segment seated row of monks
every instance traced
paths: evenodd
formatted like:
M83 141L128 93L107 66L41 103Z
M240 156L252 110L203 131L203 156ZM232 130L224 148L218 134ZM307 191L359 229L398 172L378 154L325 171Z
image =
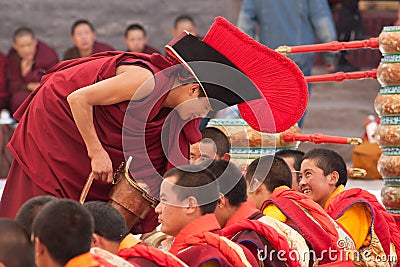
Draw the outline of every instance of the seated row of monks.
M33 30L26 27L21 27L16 30L13 35L13 43L6 57L0 52L0 109L9 109L12 114L27 97L39 84L41 76L59 61L57 54L51 47L44 42L36 38ZM92 23L84 19L79 19L72 24L71 31L71 39L74 44L74 46L66 50L63 56L63 60L85 57L100 52L115 50L112 46L96 40L96 36L95 29ZM145 28L141 24L135 24L128 25L124 33L124 42L129 52L133 52L151 54L160 52L147 44L148 40ZM196 35L196 29L193 19L189 16L184 15L176 18L174 25L173 35L178 35L185 28L190 28Z
M400 234L393 218L376 199L373 195L361 189L344 190L347 180L347 169L343 158L333 150L317 148L304 154L293 151L285 151L255 159L248 167L245 175L229 160L229 153L217 139L219 129L207 128L203 131L203 141L215 140L211 151L201 142L191 147L192 165L182 166L172 169L165 174L160 189L160 202L155 209L163 238L156 242L150 241L158 232L143 236L141 241L129 233L124 217L107 202L91 201L81 205L73 200L59 199L48 196L41 196L30 199L19 210L15 222L7 219L0 219L0 262L7 266L7 262L27 260L24 265L11 266L34 266L34 257L38 267L45 266L341 266L396 266L400 251ZM293 179L298 185L298 190L292 189ZM1 253L12 249L13 253Z

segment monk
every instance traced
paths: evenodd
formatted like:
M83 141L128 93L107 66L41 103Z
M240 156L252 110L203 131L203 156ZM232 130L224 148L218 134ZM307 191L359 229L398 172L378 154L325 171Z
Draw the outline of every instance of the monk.
M180 126L193 117L204 116L210 108L198 83L191 80L180 80L176 74L165 73L153 76L162 70L172 66L171 62L159 55L152 57L141 54L131 54L120 52L110 52L79 61L75 61L71 67L69 62L63 62L45 77L41 85L30 97L15 115L21 127L15 132L9 146L15 158L10 171L1 201L0 216L14 218L16 212L25 201L33 196L49 194L59 197L78 200L86 179L91 171L97 180L89 191L88 200L108 200L108 192L111 187L112 173L125 158L121 133L125 114L140 109L141 113L127 119L126 123L137 130L125 140L125 151L130 155L135 155L135 176L146 181L153 193L157 190L160 179L158 174L170 168L163 150L160 136L162 127L173 108L180 105L179 112L174 112L168 122L168 130L176 136L175 141L181 145L184 155L188 155L189 144L200 139L196 120L190 121L179 134ZM171 150L180 148L171 140L167 153L180 154ZM183 108L182 102L190 102L191 110ZM93 85L88 76L98 81ZM148 231L152 230L156 226L154 222ZM59 105L47 105L48 101ZM146 86L140 86L148 80ZM106 69L101 66L111 66Z
M30 199L24 203L18 211L15 219L18 223L24 227L29 236L31 235L32 225L35 218L39 213L43 207L43 206L52 201L57 199L56 197L49 195L40 195L42 196L37 196Z
M279 221L266 217L260 210L256 208L253 202L247 200L247 188L246 181L241 172L234 163L224 160L216 160L209 165L208 169L216 175L219 183L221 194L217 207L214 213L222 228L222 233L233 241L243 245L249 249L253 254L253 256L266 266L308 266L308 260L305 260L303 255L308 252L307 244L303 238L293 229ZM286 258L286 262L279 259L277 254L271 254L272 250L285 252L282 258ZM293 258L292 260L288 257L293 249L299 255L298 259ZM266 247L268 251L264 251Z
M218 234L220 226L214 214L215 209L219 198L219 187L215 180L215 176L208 170L201 166L193 165L187 165L172 169L165 174L165 178L161 185L160 194L160 203L156 208L162 232L175 237L169 252L177 256L190 266L214 266L213 264L220 264L215 266L259 266L256 260L246 248L235 246L231 241L221 238Z
M336 262L343 265L353 266L354 265L347 253L354 251L354 244L352 239L340 227L334 220L330 218L322 208L302 194L290 188L291 186L292 176L289 167L282 158L271 156L264 156L253 161L248 167L246 175L246 179L249 185L249 198L256 200L259 206L263 197L267 199L261 205L261 209L265 215L275 218L287 224L299 232L310 244L310 262L314 262L314 264L328 264ZM328 251L334 251L336 257L331 257Z
M213 159L217 160L222 159L226 160L230 160L230 153L229 155L230 147L230 143L226 135L220 130L214 127L208 127L201 130L202 140L190 146L190 164L200 164L205 161L213 160Z
M328 149L313 149L306 153L301 164L301 173L300 190L326 210L328 214L343 226L352 237L358 250L355 259L360 266L368 266L375 262L380 262L381 266L390 266L396 257L399 258L400 254L400 234L394 219L377 200L375 196L366 191L359 188L355 188L346 190L344 188L347 182L348 177L346 165L342 157L335 151Z
M74 22L71 28L71 39L74 44L74 46L70 48L64 53L63 60L85 57L99 52L110 51L114 50L113 47L105 43L99 42L96 40L96 36L95 29L92 23L87 20L83 19L79 19Z
M147 44L148 42L147 32L143 26L139 24L131 24L126 28L124 36L124 40L127 47L127 51L132 52L149 54L156 53L160 53L159 51L152 47Z
M23 27L16 30L13 35L13 44L7 55L6 71L7 83L7 88L10 101L9 106L11 113L14 113L16 110L29 95L37 88L42 77L46 71L47 71L58 62L58 58L56 52L46 44L36 38L34 32L29 28Z
M62 199L55 200L43 207L42 211L38 214L33 223L32 230L32 238L34 242L36 261L36 267L59 267L64 266L68 267L81 266L99 267L102 266L116 266L108 263L110 255L117 266L130 266L130 264L122 259L104 251L100 253L90 253L89 251L91 246L94 227L93 219L90 213L79 203L73 200Z
M134 246L140 242L135 236L129 233L124 216L121 213L108 203L101 201L90 201L85 203L84 202L84 207L90 212L93 217L95 226L94 229L92 247L98 247L106 250L116 255L120 250Z
M173 25L172 33L174 37L178 36L180 34L184 31L188 31L190 33L195 36L197 36L197 28L194 20L191 16L184 14L185 15L180 15L175 18Z

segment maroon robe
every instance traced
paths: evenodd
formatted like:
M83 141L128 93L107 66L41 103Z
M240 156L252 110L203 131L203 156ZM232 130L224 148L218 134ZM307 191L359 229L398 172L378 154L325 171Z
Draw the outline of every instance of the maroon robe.
M135 178L147 183L152 194L157 197L162 174L173 166L171 162L177 165L188 163L189 144L199 141L201 137L198 127L199 120L182 121L177 114L161 108L163 102L173 84L175 75L170 71L160 71L173 65L166 58L158 54L149 55L120 52L104 52L89 57L61 62L44 76L40 87L32 93L15 114L19 124L8 146L15 158L9 174L0 205L0 217L14 218L19 207L29 198L41 194L50 194L58 197L78 200L86 180L91 170L91 162L87 154L86 147L73 119L69 105L66 99L69 94L78 89L108 78L115 76L117 66L121 64L135 64L145 67L155 73L156 86L151 94L141 101L126 101L111 105L94 107L93 120L97 134L104 148L109 154L115 170L126 157L132 155L131 173ZM87 200L107 200L111 185L95 180L88 194ZM163 148L161 144L161 133L167 137ZM122 129L124 129L124 138L122 138Z
M175 256L170 253L167 253L159 249L149 246L146 243L142 242L129 248L125 248L118 252L118 256L124 259L133 264L136 264L140 266L153 267L163 266L168 267L182 267L186 265Z
M6 86L6 59L4 55L0 52L0 109L2 109L7 108L8 104L8 94Z
M227 222L225 226L222 230L222 233L233 241L238 243L244 246L249 249L255 258L258 259L260 254L259 250L260 251L264 252L265 248L271 249L275 249L275 251L278 251L269 240L270 236L267 236L262 233L257 232L251 228L241 227L241 222L247 220L253 220L255 221L264 216L262 212L256 208L255 204L251 201L247 201L242 204L230 218ZM267 257L263 260L264 266L280 266L284 267L287 266L285 262L279 260L276 254L271 257ZM274 236L280 236L277 232ZM270 226L264 225L267 229Z
M92 55L101 52L110 51L114 51L114 48L108 44L96 41L95 41L93 46ZM81 56L79 51L77 47L75 46L73 46L66 51L63 56L63 60L66 60L80 58Z
M57 55L55 51L47 45L39 40L38 40L36 49L36 53L34 57L34 63L31 70L24 76L22 76L20 66L21 58L17 53L15 49L11 48L7 56L7 67L6 72L8 92L10 99L10 110L13 114L26 98L30 95L31 91L27 90L27 84L33 82L38 83L41 79L45 72L55 65L58 61Z
M237 256L233 248L228 247L218 244L218 240L212 238L208 239L207 236L220 235L220 226L214 214L206 214L188 223L178 234L175 238L169 251L190 266L199 266L212 260L216 261L223 267L243 266ZM246 258L252 266L259 266L257 261L252 254L246 247L239 245L242 249Z
M159 53L160 55L160 52L154 48L148 45L145 45L145 46L142 53L148 54Z

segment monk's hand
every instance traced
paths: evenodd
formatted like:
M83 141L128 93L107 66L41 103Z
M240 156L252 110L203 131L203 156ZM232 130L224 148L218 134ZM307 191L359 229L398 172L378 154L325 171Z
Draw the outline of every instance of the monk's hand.
M27 83L27 90L32 91L34 91L39 85L39 83L37 82L29 82L31 83Z
M91 160L92 173L94 174L94 179L103 181L104 182L110 183L112 182L113 172L112 163L110 158L107 152L103 149L92 155Z
M34 63L34 59L33 56L28 56L30 57L23 58L21 59L20 66L21 73L24 78L31 70Z

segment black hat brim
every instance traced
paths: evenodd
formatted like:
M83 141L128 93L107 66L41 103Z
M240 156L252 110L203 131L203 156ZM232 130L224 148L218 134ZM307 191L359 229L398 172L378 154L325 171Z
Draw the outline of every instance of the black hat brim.
M178 37L165 47L167 52L185 66L193 75L201 85L210 103L213 110L219 110L227 107L257 99L263 98L254 83L229 60L223 55L213 48L200 40L196 37L189 34L183 33Z

